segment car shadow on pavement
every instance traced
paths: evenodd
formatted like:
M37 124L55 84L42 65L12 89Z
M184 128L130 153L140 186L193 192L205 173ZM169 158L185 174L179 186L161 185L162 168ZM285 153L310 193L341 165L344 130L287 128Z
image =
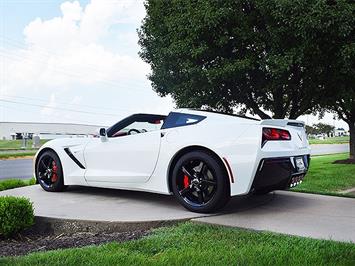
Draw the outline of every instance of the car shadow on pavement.
M64 193L70 193L92 195L109 200L113 200L114 199L135 202L142 202L151 204L155 206L167 206L177 208L175 207L180 207L179 203L175 200L174 196L154 193L149 192L135 191L118 189L102 188L93 187L77 186L69 186ZM181 209L184 210L184 209L181 205Z
M279 213L287 211L288 212L304 212L316 205L320 204L319 201L314 199L311 195L302 193L286 191L276 191L263 195L253 195L253 194L242 196L238 196L231 198L230 202L226 206L219 214L230 214L240 212L250 211L252 209L260 214L260 213L267 212L271 209L275 212L280 212Z
M65 193L86 194L91 195L95 195L95 197L102 197L107 199L111 199L116 198L122 200L126 200L138 202L142 201L159 206L166 205L176 208L176 207L184 209L177 201L172 195L166 195L147 192L102 188L78 186L69 186ZM280 196L275 194L275 192L272 192L264 195L252 195L236 196L231 198L227 205L221 211L215 214L224 214L241 212L267 205L275 205L274 200L281 201L288 197L293 197L282 195L281 199ZM304 202L300 205L304 206ZM295 204L293 207L297 207Z

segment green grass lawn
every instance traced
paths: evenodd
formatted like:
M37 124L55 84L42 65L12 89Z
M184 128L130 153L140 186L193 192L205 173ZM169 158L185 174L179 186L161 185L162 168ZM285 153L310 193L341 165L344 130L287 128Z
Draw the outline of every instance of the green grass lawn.
M311 162L309 171L306 176L302 184L291 190L297 191L321 194L335 194L343 195L338 192L344 190L355 187L355 164L332 164L336 160L347 159L349 154L336 154L332 155L317 156L311 157Z
M348 136L344 136L340 137L335 137L327 138L323 140L317 139L309 139L309 143L312 144L338 144L349 143L350 137Z
M17 149L21 149L22 145L22 140L0 140L0 150L8 150ZM32 144L33 144L32 140L28 140L27 145L27 149L32 149ZM40 140L41 146L49 140Z
M35 178L31 178L33 179L25 180L17 179L13 179L1 180L0 183L0 191L7 190L7 189L11 189L19 187L29 186L30 185L34 185L36 182Z
M0 264L5 265L354 265L355 259L355 248L354 244L294 237L264 232L259 232L214 226L194 224L187 222L174 227L157 229L150 235L141 239L122 243L112 243L96 247L90 247L61 250L39 253L35 253L25 256L0 259Z
M17 153L12 152L0 153L0 159L17 158L25 157L30 156L32 156L36 154L37 150L31 150L33 151L15 152Z

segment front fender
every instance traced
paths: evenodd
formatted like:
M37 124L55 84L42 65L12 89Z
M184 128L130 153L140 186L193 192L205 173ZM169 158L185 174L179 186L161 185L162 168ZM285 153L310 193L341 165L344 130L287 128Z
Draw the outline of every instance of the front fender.
M85 162L83 153L86 145L90 140L90 138L64 138L62 139L57 139L49 141L42 146L37 152L34 158L33 162L34 176L36 176L36 164L38 159L41 154L47 150L51 150L55 152L58 156L61 161L63 171L64 185L87 185L85 178L85 169L80 168L69 156L64 149L68 148L75 152L75 156L85 167Z

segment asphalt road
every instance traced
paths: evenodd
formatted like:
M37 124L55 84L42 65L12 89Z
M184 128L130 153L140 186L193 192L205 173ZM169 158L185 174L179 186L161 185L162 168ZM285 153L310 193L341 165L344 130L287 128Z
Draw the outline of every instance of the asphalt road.
M335 153L340 153L349 152L349 144L313 144L315 145L311 145L311 150L312 148L311 155L334 154Z
M0 160L0 179L18 178L25 179L31 178L33 176L32 172L32 159L17 159L15 160ZM349 148L348 144L321 144L317 145L311 145L312 149L311 155L315 155L330 154L337 153L348 152Z
M32 163L32 159L14 159L12 160L0 160L0 179L8 179L12 178L27 179L33 177Z

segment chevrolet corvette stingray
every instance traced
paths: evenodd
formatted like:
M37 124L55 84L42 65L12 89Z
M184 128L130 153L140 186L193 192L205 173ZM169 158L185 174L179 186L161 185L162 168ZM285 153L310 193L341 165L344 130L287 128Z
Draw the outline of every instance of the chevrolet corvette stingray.
M75 185L145 191L166 194L173 194L179 203L189 210L197 212L213 212L223 207L232 196L254 193L264 194L274 190L290 188L301 183L308 169L310 158L310 149L303 122L297 120L275 119L259 120L246 117L192 109L180 109L170 112L168 116L153 114L134 114L107 128L100 128L99 137L85 138L65 138L52 140L43 145L36 155L34 161L35 177L45 191L62 191L69 185Z

